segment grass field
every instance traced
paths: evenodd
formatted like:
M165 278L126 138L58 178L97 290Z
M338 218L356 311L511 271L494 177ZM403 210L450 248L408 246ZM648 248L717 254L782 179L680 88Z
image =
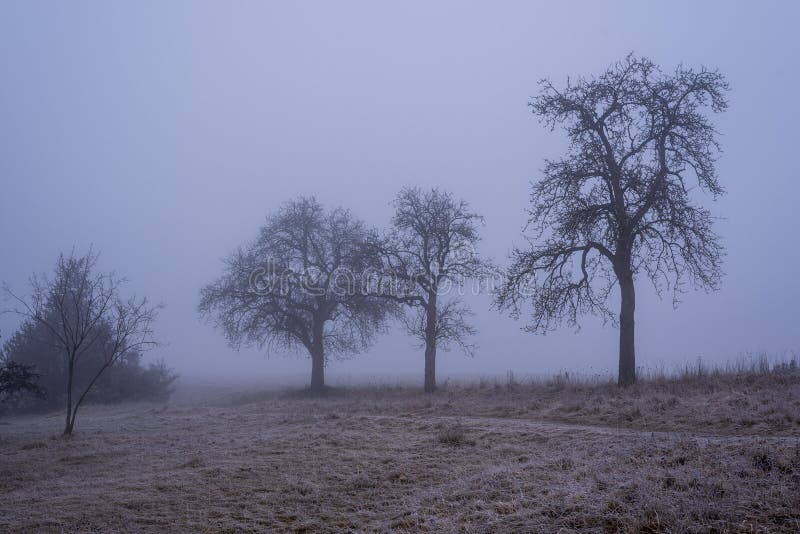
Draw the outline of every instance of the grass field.
M703 375L650 380L622 392L611 384L569 381L566 377L530 384L481 382L459 386L449 385L432 396L404 387L347 388L311 398L301 391L271 391L236 394L199 390L180 392L171 403L89 406L79 416L73 438L61 439L62 414L8 417L0 425L0 531L292 531L569 532L573 531L694 532L800 532L800 375L795 371Z

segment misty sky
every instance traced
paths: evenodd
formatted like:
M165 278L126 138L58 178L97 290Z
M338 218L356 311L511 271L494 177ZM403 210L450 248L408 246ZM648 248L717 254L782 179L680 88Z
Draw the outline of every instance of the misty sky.
M679 63L720 68L731 84L729 112L715 118L725 151L717 167L728 194L712 206L727 252L722 290L686 294L677 311L668 297L661 302L644 279L637 284L637 364L668 367L701 357L718 363L762 350L776 356L800 349L797 209L800 187L793 158L797 153L800 73L797 51L798 4L714 2L548 2L216 2L30 2L0 2L0 279L23 292L30 273L50 271L60 250L84 253L91 243L102 252L101 266L129 277L128 290L165 303L157 331L165 345L147 356L164 359L185 376L306 377L311 364L302 354L288 358L254 349L235 352L196 312L199 288L222 273L221 258L255 236L266 214L296 195L314 195L325 204L347 206L373 226L388 224L391 198L404 185L440 186L465 199L487 219L480 251L502 264L521 237L531 180L537 179L545 157L559 158L566 146L565 136L542 127L526 105L543 76L563 85L567 76L598 74L631 51L651 58L669 72ZM525 333L521 323L490 309L487 296L472 299L479 350L471 360L457 351L439 354L439 374L546 374L563 369L590 373L617 372L617 330L587 316L579 333L568 325L544 337ZM354 377L422 377L423 352L397 326L363 354L328 366L329 383ZM0 317L0 334L8 338L18 321L7 315Z

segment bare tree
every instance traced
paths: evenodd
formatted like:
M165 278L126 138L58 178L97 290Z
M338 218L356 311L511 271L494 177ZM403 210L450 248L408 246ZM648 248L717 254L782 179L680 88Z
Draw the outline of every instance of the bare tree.
M528 250L515 250L506 281L496 297L499 305L519 314L518 302L531 298L534 308L530 331L545 331L564 318L574 325L579 314L591 311L616 321L606 302L614 286L619 284L621 301L619 319L619 385L629 385L636 381L634 337L635 279L640 275L649 278L658 293L671 288L674 304L687 282L696 287L715 290L721 277L722 248L712 228L713 219L709 211L696 203L693 184L715 199L724 192L714 168L719 147L716 130L707 117L708 111L721 112L728 106L724 94L729 87L722 74L702 68L698 70L679 66L672 75L664 74L651 60L629 56L597 78L576 80L560 90L547 80L541 81L542 92L531 103L534 112L552 129L563 123L571 143L565 159L546 162L543 178L533 186L528 227L534 232Z
M425 349L424 391L433 392L436 387L435 367L437 346L445 347L454 342L471 355L473 347L467 339L476 331L466 320L471 313L455 296L443 303L439 302L440 294L469 277L479 277L488 267L488 263L480 259L474 249L479 239L478 228L483 221L482 217L470 211L466 202L454 198L452 194L437 189L423 190L415 187L402 189L392 204L396 207L391 230L385 237L375 240L375 247L381 255L383 266L376 290L385 298L412 308L404 320L407 330L423 342Z
M199 310L205 317L214 317L233 347L252 344L261 347L273 345L289 349L302 346L312 359L311 390L317 392L324 389L324 369L328 358L358 351L367 347L374 334L381 330L391 307L381 299L367 295L361 290L363 273L379 264L377 257L369 254L365 244L367 233L364 224L345 209L338 208L327 211L313 198L300 198L283 205L277 213L268 217L257 239L228 258L223 276L202 290Z
M159 306L150 306L146 298L122 300L119 293L123 280L110 273L95 273L98 256L90 250L86 255L78 257L74 253L59 256L52 278L45 276L31 278L31 295L29 301L17 295L6 286L5 290L19 305L12 311L28 320L43 326L50 335L48 341L64 355L67 370L65 435L72 434L78 410L86 396L106 369L113 365L124 355L130 352L139 352L156 344L152 337L152 328ZM78 388L75 382L76 369L81 363L81 357L90 350L102 354L100 366L90 373L88 383Z

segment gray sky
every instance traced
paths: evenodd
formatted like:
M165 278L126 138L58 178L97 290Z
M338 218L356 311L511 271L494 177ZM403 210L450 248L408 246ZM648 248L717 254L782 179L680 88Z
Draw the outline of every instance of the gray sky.
M637 286L637 357L639 365L654 366L703 359L720 362L761 350L777 356L800 349L797 199L800 189L794 164L800 115L796 25L800 11L797 3L677 2L646 3L558 2L165 2L23 2L0 2L0 248L3 257L0 279L23 291L29 273L49 271L60 251L100 249L102 266L129 277L128 290L166 303L157 329L166 345L147 357L162 357L184 375L272 377L311 370L308 359L228 349L222 335L197 317L198 289L221 273L220 259L255 235L265 215L292 196L314 194L325 204L347 206L372 225L385 226L390 216L389 201L404 184L436 185L455 192L486 218L482 251L503 265L524 224L530 181L536 179L546 157L558 157L566 147L565 137L541 126L525 106L544 76L562 84L568 75L595 74L633 50L671 70L679 63L720 68L732 84L729 112L716 118L725 151L717 168L728 195L713 206L727 250L723 286L720 292L687 294L676 312L668 298L660 302L643 280ZM536 374L556 371L615 372L617 363L617 331L588 316L578 334L568 326L544 337L521 332L522 324L488 309L488 298L472 298L480 348L471 360L456 351L439 356L440 374ZM423 358L413 341L395 327L368 352L329 366L328 377L421 375ZM10 336L17 321L3 315L0 332Z

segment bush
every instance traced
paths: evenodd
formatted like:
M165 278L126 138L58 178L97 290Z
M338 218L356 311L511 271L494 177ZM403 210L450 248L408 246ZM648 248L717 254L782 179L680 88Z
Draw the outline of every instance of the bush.
M37 390L20 391L3 403L3 411L31 412L61 409L65 404L67 373L65 357L48 342L47 333L38 325L27 322L3 345L3 355L0 361L4 367L35 369ZM148 400L163 401L169 398L177 375L162 361L144 366L141 361L141 353L130 352L123 355L101 375L86 397L87 402L108 403ZM80 356L80 364L76 370L74 379L78 387L85 387L102 364L102 355L89 350ZM35 395L38 391L44 395Z
M33 366L21 364L13 361L0 362L0 401L7 401L25 393L32 394L43 399L44 394L37 384L38 374L34 372Z

